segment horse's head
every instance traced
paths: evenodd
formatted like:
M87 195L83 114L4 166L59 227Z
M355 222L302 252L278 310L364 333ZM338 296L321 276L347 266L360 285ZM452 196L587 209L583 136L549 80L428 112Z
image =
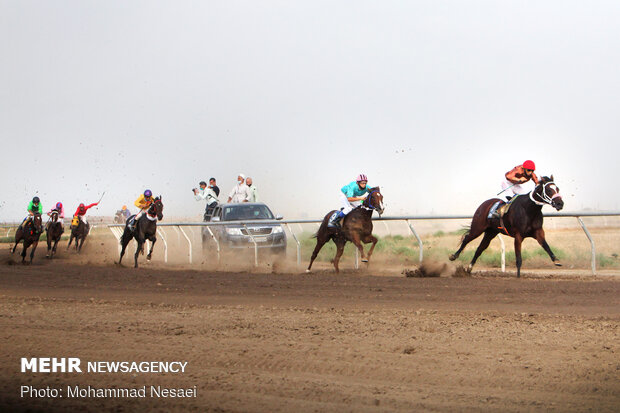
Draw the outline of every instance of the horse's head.
M554 179L552 174L551 177L542 176L539 182L533 192L534 199L550 205L559 211L563 208L564 204L560 192L559 187L555 184Z
M33 226L35 230L35 231L39 233L42 232L42 218L40 213L35 213L32 220Z
M381 216L384 211L383 198L379 187L369 188L369 193L363 203L363 206L369 209L375 209Z
M163 209L164 207L162 202L162 198L163 197L159 196L154 199L154 201L149 210L149 212L152 216L156 215L158 220L162 220L163 218Z
M58 211L54 210L50 213L50 220L54 223L58 221L58 217L59 215Z

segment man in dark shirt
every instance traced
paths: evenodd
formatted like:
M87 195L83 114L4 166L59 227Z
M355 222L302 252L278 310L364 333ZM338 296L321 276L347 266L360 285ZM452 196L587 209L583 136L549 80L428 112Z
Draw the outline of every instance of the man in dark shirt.
M216 195L217 196L219 197L220 190L218 186L216 184L216 179L212 177L209 181L209 187L212 188Z

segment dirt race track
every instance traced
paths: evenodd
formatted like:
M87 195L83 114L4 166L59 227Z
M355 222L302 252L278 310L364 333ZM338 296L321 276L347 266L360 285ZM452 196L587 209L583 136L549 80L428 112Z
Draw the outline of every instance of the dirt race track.
M327 271L310 274L233 273L167 269L153 265L139 269L80 265L58 262L26 266L1 264L0 269L0 323L2 330L0 393L0 408L16 411L236 411L240 412L371 411L610 411L620 412L620 280L617 276L583 277L531 274L519 279L480 272L469 278L407 278L372 270L366 273L349 271L337 276ZM84 364L88 361L188 361L184 374L20 373L20 357L79 357ZM22 385L63 389L75 385L103 388L130 388L157 385L173 388L197 388L196 398L20 398Z

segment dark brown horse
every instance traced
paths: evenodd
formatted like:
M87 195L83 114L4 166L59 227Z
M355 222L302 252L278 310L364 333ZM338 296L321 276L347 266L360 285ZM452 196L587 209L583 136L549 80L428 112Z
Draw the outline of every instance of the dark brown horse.
M22 263L25 264L26 251L31 246L32 246L29 263L32 263L35 251L39 241L40 236L42 232L42 221L41 214L35 213L27 223L20 226L15 233L15 244L11 252L14 253L19 242L23 240Z
M134 238L138 244L135 254L135 262L134 267L138 269L138 256L140 253L144 254L144 244L147 239L151 241L151 248L146 258L150 261L156 240L157 221L163 219L163 205L160 197L156 197L146 213L141 216L135 224L135 228L133 231L129 226L129 222L133 219L135 215L128 218L120 241L122 248L118 264L120 265L128 243Z
M520 271L522 262L521 251L521 244L526 237L534 237L548 254L556 266L561 266L545 239L543 224L542 206L546 204L554 207L558 211L562 209L564 204L558 188L552 177L542 177L534 190L527 194L517 196L512 202L508 210L502 219L503 229L498 218L488 219L489 213L492 206L500 200L496 198L487 200L479 206L474 215L469 230L463 237L459 248L449 259L456 260L467 244L484 233L484 236L467 269L470 273L474 264L481 254L488 246L493 238L501 232L514 238L514 246L517 269L517 277L520 277Z
M71 226L70 240L67 246L67 250L69 249L72 242L75 238L75 248L78 253L80 252L84 242L90 230L90 224L85 221L80 216L74 216Z
M368 262L378 240L372 234L373 225L371 220L373 211L377 210L381 216L384 210L383 203L383 197L378 186L370 189L368 195L361 205L354 209L344 217L342 224L342 228L332 228L328 227L328 222L335 210L331 211L325 216L319 229L316 234L317 242L316 246L312 254L310 262L306 271L310 272L312 265L323 245L331 240L336 244L337 250L336 255L332 261L337 273L339 272L338 264L347 241L353 242L360 252L362 258L362 262ZM366 257L362 243L373 243Z
M61 221L59 221L59 213L57 210L53 210L50 214L50 221L47 226L46 232L47 244L47 255L46 257L51 259L56 252L58 242L60 241L61 237L64 232L64 229Z

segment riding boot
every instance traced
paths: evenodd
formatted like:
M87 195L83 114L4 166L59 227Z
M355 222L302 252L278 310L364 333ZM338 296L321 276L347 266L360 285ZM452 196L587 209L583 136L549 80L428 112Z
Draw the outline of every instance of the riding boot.
M339 229L341 228L340 221L345 215L342 211L335 211L329 219L328 223L328 227L331 228L335 228Z
M503 204L496 209L491 216L491 219L501 219L503 216L505 212L505 208L507 204Z

